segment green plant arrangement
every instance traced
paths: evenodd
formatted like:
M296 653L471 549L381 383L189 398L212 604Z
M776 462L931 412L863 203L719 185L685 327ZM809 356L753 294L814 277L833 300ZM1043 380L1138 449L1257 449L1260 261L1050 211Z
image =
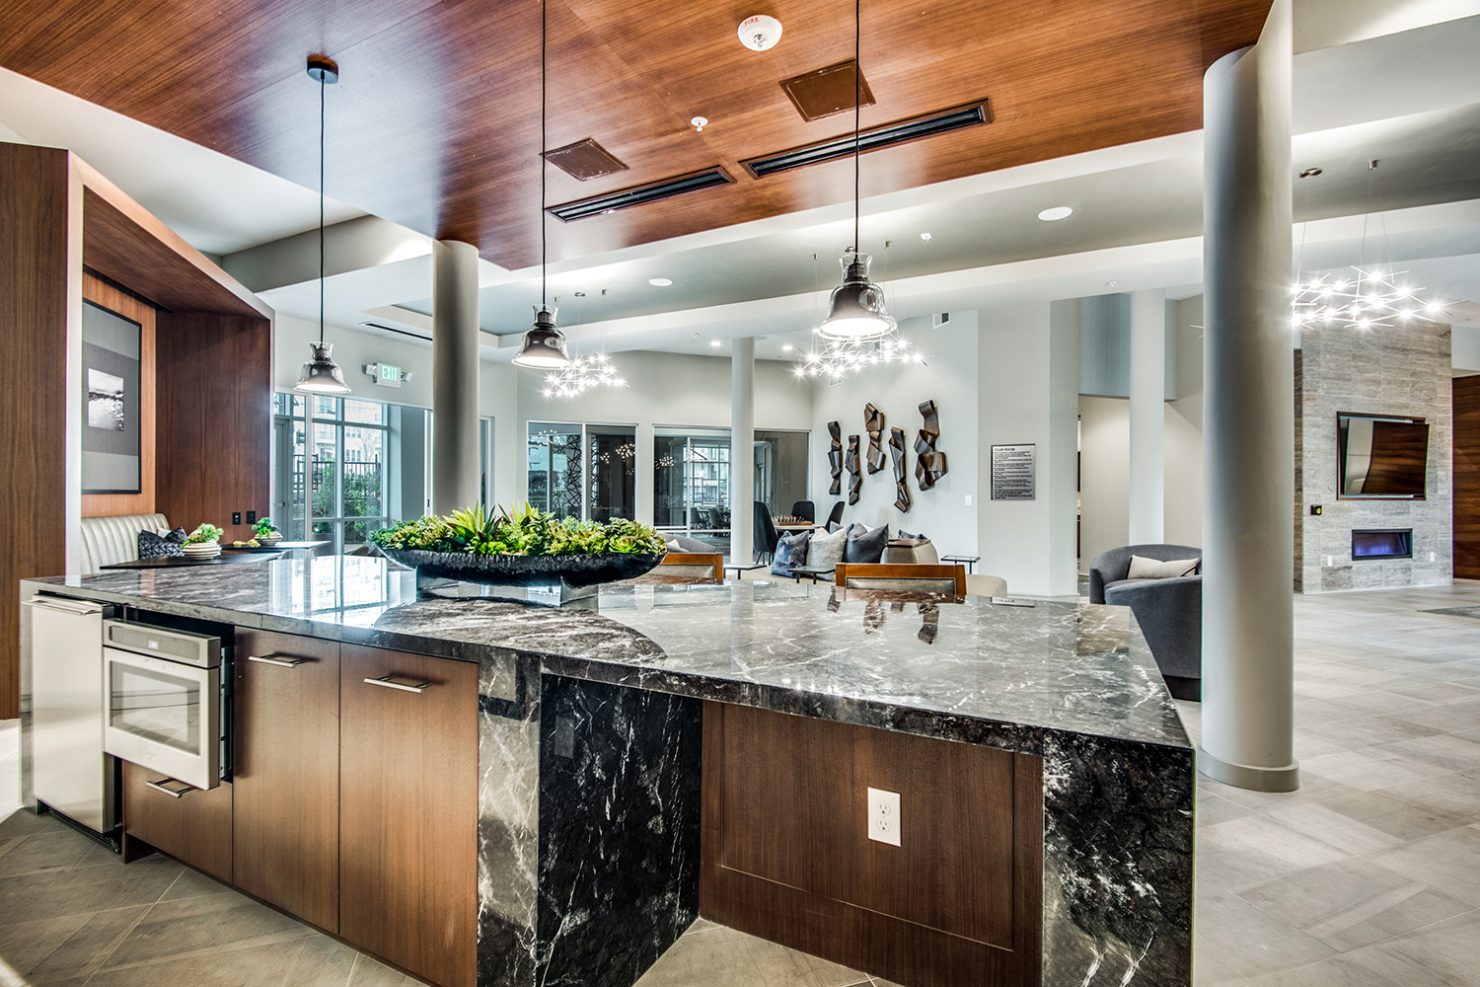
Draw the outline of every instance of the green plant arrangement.
M571 518L560 519L527 503L512 510L486 508L480 504L441 516L425 516L370 533L370 541L382 550L435 552L472 555L517 557L595 555L665 555L666 542L651 526L618 517L605 523Z
M262 517L255 522L253 528L255 537L259 540L269 539L272 535L280 533L279 530L269 517Z
M208 523L203 523L187 536L185 544L204 544L218 541L225 532L220 528Z

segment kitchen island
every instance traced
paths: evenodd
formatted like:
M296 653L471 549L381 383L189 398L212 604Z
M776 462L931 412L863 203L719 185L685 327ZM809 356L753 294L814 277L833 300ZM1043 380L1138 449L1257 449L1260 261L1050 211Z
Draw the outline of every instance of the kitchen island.
M414 575L372 558L336 557L199 571L124 571L22 583L22 595L52 593L124 605L136 619L170 615L233 626L240 652L255 635L289 635L337 646L344 669L337 739L346 755L375 739L374 706L353 705L350 690L379 655L425 656L430 667L476 666L476 697L445 716L477 752L448 750L447 762L475 764L476 843L466 864L477 928L440 930L449 950L470 949L447 973L432 972L345 929L345 911L364 910L367 896L343 890L358 868L347 841L360 816L340 805L339 925L303 917L424 976L490 985L632 984L700 913L847 963L866 961L857 951L894 935L886 964L869 971L906 984L979 983L1190 985L1194 756L1148 648L1127 609L1060 603L1011 608L982 599L901 601L827 587L758 582L710 586L609 585L594 609L545 609L479 599L418 599ZM888 869L899 848L864 839L864 789L847 793L842 822L808 816L806 791L825 801L872 765L896 778L918 778L922 759L965 782L956 793L924 777L920 801L901 783L903 850L954 864L942 877L959 899L939 909L916 867ZM780 821L752 811L754 800L804 792ZM879 887L837 884L841 872L873 873L876 852ZM870 905L880 889L909 888L915 900ZM931 967L956 949L968 977ZM337 783L343 800L354 794L347 773ZM992 788L979 819L972 799ZM950 815L958 794L967 815Z

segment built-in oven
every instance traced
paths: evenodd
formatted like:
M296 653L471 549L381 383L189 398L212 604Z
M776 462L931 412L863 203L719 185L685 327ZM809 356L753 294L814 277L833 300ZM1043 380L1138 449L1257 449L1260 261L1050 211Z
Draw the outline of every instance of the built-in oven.
M107 753L165 776L155 784L174 796L185 791L169 781L200 789L211 789L230 776L231 694L230 649L217 637L132 621L110 620L103 623L105 706L104 746Z

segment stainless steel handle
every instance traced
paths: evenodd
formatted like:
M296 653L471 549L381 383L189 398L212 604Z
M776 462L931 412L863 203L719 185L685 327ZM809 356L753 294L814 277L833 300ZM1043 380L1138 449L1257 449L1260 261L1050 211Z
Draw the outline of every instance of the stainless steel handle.
M281 667L292 668L304 663L307 659L289 656L269 655L247 655L247 661Z
M400 676L393 673L384 676L364 679L365 684L419 694L424 693L431 683L424 681L414 681L408 676ZM408 680L404 682L391 681L398 678Z
M193 787L174 779L165 778L158 781L145 781L146 787L153 789L178 800L195 789ZM171 789L168 785L179 785L179 789Z
M52 597L37 596L22 602L27 606L62 613L74 615L86 615L102 613L105 606L91 601L83 601Z

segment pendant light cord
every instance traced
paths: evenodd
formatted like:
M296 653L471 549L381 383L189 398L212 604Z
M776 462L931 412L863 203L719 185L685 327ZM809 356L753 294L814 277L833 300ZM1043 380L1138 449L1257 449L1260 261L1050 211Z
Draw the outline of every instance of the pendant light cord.
M320 207L319 226L320 346L324 346L325 326L325 188L326 124L326 74L321 73L319 78L321 92L319 148L319 177Z
M859 218L861 187L860 182L861 89L861 0L855 0L855 145L854 149L855 179L855 230L853 250L855 254L861 253L859 228L860 224Z
M547 311L547 224L548 218L546 213L547 191L546 173L548 161L545 153L547 146L547 89L548 5L547 0L541 0L541 175L541 308Z

